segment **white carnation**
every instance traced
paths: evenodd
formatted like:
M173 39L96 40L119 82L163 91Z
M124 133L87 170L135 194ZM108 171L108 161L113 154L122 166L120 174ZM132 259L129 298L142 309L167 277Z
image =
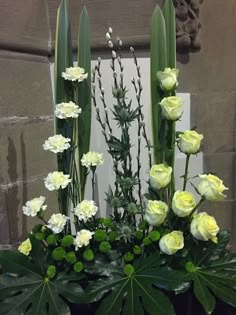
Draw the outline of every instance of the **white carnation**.
M47 227L51 229L55 234L62 232L66 224L68 219L69 219L68 217L64 215L59 213L60 214L53 214L49 220L48 223Z
M60 119L75 118L77 118L81 112L81 110L78 105L77 105L73 102L71 101L67 103L64 102L56 105L55 114L56 117Z
M83 154L83 156L81 160L81 164L86 167L88 168L92 166L96 166L101 165L104 163L103 154L98 153L93 151L91 151L86 154Z
M68 67L70 68L66 68L66 72L62 72L62 76L65 80L74 81L82 82L83 80L87 79L88 75L89 74L84 72L86 71L82 68L80 67Z
M85 229L80 230L82 231L77 232L76 238L74 240L74 245L76 250L78 250L78 248L82 248L81 247L89 245L90 240L92 239L92 235L95 233Z
M26 202L26 204L22 209L24 214L28 216L32 216L32 217L36 216L39 211L42 210L44 211L47 207L47 205L43 205L46 199L44 196L40 196L40 197L32 199L32 200Z
M75 210L75 215L79 217L78 218L79 220L83 220L85 222L90 218L94 216L95 216L96 212L97 214L98 207L96 206L94 201L83 200L82 202L78 204L74 210Z
M69 148L70 148L70 143L68 143L72 140L70 138L66 138L61 135L55 135L53 136L48 138L43 145L43 149L46 150L48 150L54 153L60 153Z
M71 181L71 180L68 175L63 174L63 172L54 171L56 172L49 173L47 177L44 180L45 187L50 191L57 190L61 188L63 189L67 187L67 186Z

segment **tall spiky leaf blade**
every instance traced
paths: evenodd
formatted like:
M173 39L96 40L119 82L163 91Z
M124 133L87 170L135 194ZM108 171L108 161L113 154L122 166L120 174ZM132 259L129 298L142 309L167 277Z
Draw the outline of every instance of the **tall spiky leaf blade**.
M174 68L176 68L176 29L175 12L175 8L173 4L172 0L166 0L163 7L163 10L162 10L165 22L166 33L166 37L167 57L167 67Z
M154 163L160 163L163 155L161 151L160 136L159 137L162 118L161 109L159 103L162 96L162 92L158 86L157 77L157 71L163 71L167 65L167 59L166 36L165 21L161 10L159 6L157 5L152 16L151 23L151 40L150 44L151 48L151 55L150 68L151 78L151 104L152 126L152 137L154 149Z
M88 78L79 84L78 93L78 102L82 110L82 112L79 118L78 127L78 149L79 161L78 165L80 182L81 190L81 197L83 200L85 188L87 173L87 169L81 165L80 161L84 153L88 153L90 145L91 123L91 59L90 36L90 23L88 13L86 7L84 7L80 17L79 31L78 48L78 66L84 68L86 73L88 73Z
M62 78L62 73L67 67L73 66L72 49L72 45L70 23L68 9L68 0L62 0L57 12L56 38L55 41L55 70L54 74L55 86L55 104L72 100L72 91L70 83L69 83ZM63 136L71 138L72 136L72 131L66 120L59 119L55 118L55 130L56 134L62 134ZM69 151L64 151L66 152L57 156L58 170L63 172L69 175L70 163L70 155ZM60 193L59 207L61 212L67 214L67 201L68 196L67 189L63 189Z
M173 4L172 0L166 0L162 10L165 22L166 34L167 59L167 67L172 68L176 68L176 29L175 12L175 8ZM169 137L167 137L167 143L168 151L165 155L166 157L166 161L168 165L174 166L175 153L175 131L176 123L172 122L168 124L168 131ZM173 195L175 189L174 178L174 167L173 168L171 184L171 195ZM175 92L171 93L174 97Z

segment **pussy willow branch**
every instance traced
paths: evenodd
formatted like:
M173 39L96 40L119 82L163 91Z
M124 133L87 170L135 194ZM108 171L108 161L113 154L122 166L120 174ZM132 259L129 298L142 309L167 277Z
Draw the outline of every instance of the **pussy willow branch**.
M102 85L102 77L100 69L101 64L101 60L99 57L98 60L97 64L95 68L95 71L97 71L97 79L99 88L101 93L100 98L103 104L105 115L105 120L108 127L110 133L112 134L112 130L109 119L108 111L107 106L105 100L105 95L104 89Z
M142 201L141 178L140 180L141 163L140 161L141 149L141 131L142 127L141 122L140 103L141 89L138 90L138 88L135 82L135 80L133 77L132 81L136 93L136 97L138 101L139 112L137 120L138 120L138 147L137 162L137 169L138 187L138 193L140 201L140 205Z
M106 133L106 123L102 121L100 113L100 110L97 104L96 97L96 72L97 71L93 70L92 75L92 92L91 94L92 102L95 108L96 112L96 118L99 123L101 127L103 132L102 132L105 138L105 139L107 143L108 139Z
M135 81L133 78L133 82L132 82L134 86L137 98L139 111L139 116L141 117L141 121L143 130L142 136L144 137L148 150L149 162L149 167L151 168L152 165L151 148L150 142L147 136L147 134L144 120L144 116L142 112L141 103L141 95L143 88L141 82L141 76L140 67L138 64L137 58L133 47L132 46L130 50L131 50L136 68L138 78L137 81L138 85L138 89L135 83Z

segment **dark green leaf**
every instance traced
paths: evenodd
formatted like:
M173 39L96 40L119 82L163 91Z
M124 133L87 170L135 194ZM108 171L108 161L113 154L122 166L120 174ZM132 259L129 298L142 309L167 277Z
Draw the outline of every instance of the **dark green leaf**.
M0 262L3 267L3 270L8 272L0 277L0 303L1 315L17 315L21 314L34 315L43 315L47 314L52 315L70 314L69 308L66 303L61 297L75 303L79 303L79 298L83 291L79 285L68 278L64 276L62 277L59 276L54 279L49 279L38 270L38 263L31 262L29 258L20 253L11 251L0 251ZM9 273L14 273L14 275Z
M90 36L90 26L89 17L86 8L84 7L80 17L79 33L78 46L78 66L84 68L86 73L88 73L87 79L80 83L78 89L78 103L81 107L82 111L79 117L78 140L78 154L79 162L78 164L80 180L81 192L81 197L83 201L87 174L87 169L81 165L80 161L83 155L89 151L90 145L91 121L91 59Z
M103 314L109 315L110 314L116 315L120 314L141 315L145 314L145 311L152 315L158 314L162 315L174 314L174 310L169 300L162 292L159 288L163 289L171 289L183 286L184 284L183 277L167 268L160 267L160 258L158 253L147 258L142 258L135 267L135 273L130 276L126 276L119 268L114 269L110 274L108 278L101 279L90 284L87 289L87 302L96 301L100 299L105 295L101 303L97 312L98 315Z
M193 282L194 293L199 302L201 303L208 315L213 312L215 305L215 296L227 303L232 305L236 307L236 254L228 254L223 258L214 260L210 262L208 266L204 267L198 267L192 272L190 272L188 276Z
M150 80L151 82L151 104L152 134L154 150L154 163L160 163L163 155L160 149L159 135L159 131L161 122L161 108L159 104L162 96L162 92L158 86L157 77L157 71L163 71L167 66L167 57L166 36L165 21L161 9L157 4L151 20L151 40L150 44L151 48L151 57L150 72L151 76Z
M70 83L62 78L62 73L69 67L73 66L72 49L72 45L70 25L68 9L68 4L67 0L62 0L57 12L56 40L55 41L55 71L54 75L55 85L55 103L57 104L63 102L70 101L72 97L73 90ZM65 152L57 155L58 171L61 171L67 174L69 173L70 165L70 151L66 150ZM63 119L59 119L55 118L56 130L56 134L61 134L66 137L72 138L72 130L69 125L67 121ZM59 204L61 207L61 211L65 214L67 214L67 207L68 197L67 188L60 191L61 195Z

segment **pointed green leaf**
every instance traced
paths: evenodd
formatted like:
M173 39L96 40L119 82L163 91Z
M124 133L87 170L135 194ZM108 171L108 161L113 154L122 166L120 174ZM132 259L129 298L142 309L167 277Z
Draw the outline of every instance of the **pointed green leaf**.
M1 315L13 315L26 314L26 310L28 315L42 315L46 314L53 315L70 314L69 308L64 299L74 303L78 303L83 291L79 285L65 276L60 277L60 274L52 279L47 278L46 275L41 273L41 270L38 270L38 262L30 261L28 257L18 252L8 251L0 251L0 263L6 273L0 276L0 303Z
M150 80L151 84L151 105L152 127L152 134L154 150L154 163L160 163L163 155L162 150L160 150L160 142L159 135L162 115L161 114L161 109L159 103L162 97L162 93L158 85L157 78L157 71L163 71L167 66L167 57L166 36L165 21L161 9L157 4L151 20L151 40L150 44L151 48L150 72L151 76Z
M183 286L183 275L177 275L176 271L172 273L169 269L161 267L159 254L155 254L147 258L140 259L140 260L135 268L134 274L127 276L124 274L121 268L117 267L111 272L107 278L104 278L92 283L88 286L86 294L87 300L86 302L97 301L105 295L96 314L118 315L119 314L142 315L146 314L145 311L149 314L158 314L162 315L174 314L174 310L167 296L163 293L163 289L173 289L173 287L179 287Z
M90 36L90 23L88 14L86 8L84 7L80 17L79 33L78 48L78 66L84 68L86 73L88 73L88 78L79 84L78 93L78 102L82 110L82 112L79 118L78 126L79 162L79 171L81 190L81 196L83 200L85 188L87 173L87 169L81 165L80 161L83 155L89 151L90 145L91 121L91 59Z
M55 104L72 100L72 93L73 91L70 83L62 78L62 73L69 67L73 66L72 49L72 45L70 25L69 15L68 10L68 0L62 0L57 12L56 38L55 41L55 70L54 74L55 84ZM70 153L67 149L65 152L57 155L58 171L61 171L69 175L70 163ZM60 119L55 118L56 134L61 134L66 137L72 138L72 131L66 120ZM68 192L67 194L67 188L60 191L61 197L59 201L60 211L67 215Z
M166 35L167 55L167 67L174 68L176 68L176 28L175 13L175 9L172 0L166 0L163 9L163 14L165 22L166 31Z
M215 306L215 296L227 303L235 307L236 307L236 254L227 254L224 258L220 259L216 259L211 262L208 266L204 267L197 267L195 271L189 273L188 276L193 282L194 293L200 304L201 303L207 313L208 314L212 314Z

